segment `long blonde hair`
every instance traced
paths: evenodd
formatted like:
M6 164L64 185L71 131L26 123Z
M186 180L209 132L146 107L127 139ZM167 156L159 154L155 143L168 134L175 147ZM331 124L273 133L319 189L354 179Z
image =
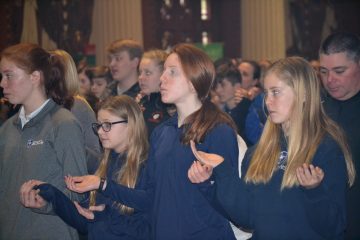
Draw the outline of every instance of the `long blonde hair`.
M338 125L325 114L321 101L320 90L320 83L315 72L307 61L299 57L289 57L278 61L271 65L265 74L265 78L270 74L274 74L282 81L292 88L295 95L291 116L289 121L288 138L288 157L287 164L282 181L281 189L290 188L299 184L296 175L296 169L304 163L311 163L318 147L325 135L328 134L338 143L342 150L345 158L348 175L348 180L350 187L353 183L355 178L355 171L348 145L344 134ZM280 124L275 124L268 117L262 135L252 157L249 168L245 177L245 182L260 183L267 183L271 178L277 168L277 164L280 152L280 140L282 132Z
M142 112L138 104L131 98L122 94L121 96L110 97L100 105L99 110L105 110L127 121L128 129L128 133L127 131L129 141L126 150L126 160L122 166L116 174L117 177L116 182L130 188L134 188L138 178L140 169L147 158L149 145L148 142L148 136L146 127ZM109 162L111 149L105 149L103 158L95 174L100 177L105 178ZM133 209L121 204L117 204L120 212L128 214L132 213ZM96 191L92 191L90 195L90 205L95 205Z

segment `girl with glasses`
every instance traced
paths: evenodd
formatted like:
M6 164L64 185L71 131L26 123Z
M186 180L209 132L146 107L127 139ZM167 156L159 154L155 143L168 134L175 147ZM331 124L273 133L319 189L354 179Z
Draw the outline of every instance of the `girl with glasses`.
M37 181L33 181L30 185L35 187L38 195L53 205L56 213L68 224L76 228L80 233L87 234L89 239L148 239L149 235L149 229L146 215L141 210L146 206L135 208L130 199L128 201L120 202L113 200L102 193L103 184L105 179L113 181L120 186L132 189L144 189L144 176L143 171L148 151L148 143L145 123L139 106L133 99L125 95L120 96L111 97L101 103L97 116L98 122L92 125L93 129L99 137L104 149L104 154L99 167L94 175L90 175L84 176L95 180L100 179L99 188L90 192L88 201L80 203L75 202L73 203L64 195L51 185ZM67 182L80 181L83 177L65 177Z

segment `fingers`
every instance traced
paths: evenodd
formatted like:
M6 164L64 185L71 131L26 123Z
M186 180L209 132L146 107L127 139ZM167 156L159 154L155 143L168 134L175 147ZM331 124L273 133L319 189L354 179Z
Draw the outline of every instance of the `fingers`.
M82 191L78 188L77 184L82 182L83 178L82 176L73 176L67 175L69 176L65 176L65 181L67 188L71 190L72 191L82 193L84 192Z
M20 199L21 204L29 208L40 208L46 205L46 201L38 195L39 191L40 190L34 190L33 188L38 185L43 183L43 182L36 180L30 180L26 182L21 186L19 191Z
M105 208L105 204L101 204L101 205L94 206L90 206L89 209L89 210L94 211L99 211L100 212L104 210Z
M79 213L80 214L85 217L85 218L90 220L94 219L94 213L88 209L82 207L75 201L74 200L74 204L77 209Z
M314 167L312 164L308 165L309 164L303 164L303 165L297 168L296 171L297 178L299 182L300 185L304 187L309 189L317 187L320 184L324 177L324 173L322 169L318 167Z
M188 177L192 183L200 183L205 181L209 179L212 173L212 167L204 165L197 161L194 161L188 171Z
M76 176L78 177L70 176L65 176L65 182L69 190L79 193L83 193L89 191L98 189L100 182L100 177L95 175L87 175L83 176Z

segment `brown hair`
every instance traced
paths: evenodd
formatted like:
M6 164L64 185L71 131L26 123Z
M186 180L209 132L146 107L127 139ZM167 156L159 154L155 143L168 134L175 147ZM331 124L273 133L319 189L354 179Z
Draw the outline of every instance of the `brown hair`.
M118 39L120 40L116 40L110 44L107 48L107 52L110 54L115 54L124 51L128 52L129 55L131 60L135 58L141 59L143 53L143 49L141 45L136 41L129 39Z
M178 44L173 48L172 53L175 53L178 57L186 77L190 80L196 91L199 99L203 103L200 109L193 113L185 119L185 128L181 143L188 144L192 140L199 142L203 141L204 138L207 133L218 124L223 123L227 124L235 130L236 126L230 116L222 111L210 101L209 94L215 78L215 71L214 64L206 53L190 44Z
M7 59L10 61L14 62L16 66L20 68L29 74L33 73L34 71L38 71L41 73L42 83L44 84L45 92L46 96L52 98L57 104L62 105L67 108L72 105L73 98L68 92L68 91L65 79L65 66L63 65L61 57L51 54L39 46L35 44L27 43L21 43L9 47L3 50L1 55L1 59Z

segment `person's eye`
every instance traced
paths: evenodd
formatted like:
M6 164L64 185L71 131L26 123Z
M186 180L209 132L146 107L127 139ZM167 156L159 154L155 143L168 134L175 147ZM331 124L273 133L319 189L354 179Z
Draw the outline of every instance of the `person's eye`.
M152 75L151 74L151 72L149 71L145 71L145 75L148 76Z
M13 75L9 73L6 73L5 76L8 80L11 80Z
M177 72L173 69L170 69L170 75L174 76L176 73Z
M272 95L275 96L276 96L280 94L280 91L278 90L272 90Z
M105 123L102 123L102 125L106 131L109 131L111 128L111 123L107 122L103 122Z
M341 74L345 72L345 70L336 70L335 73L337 74Z

